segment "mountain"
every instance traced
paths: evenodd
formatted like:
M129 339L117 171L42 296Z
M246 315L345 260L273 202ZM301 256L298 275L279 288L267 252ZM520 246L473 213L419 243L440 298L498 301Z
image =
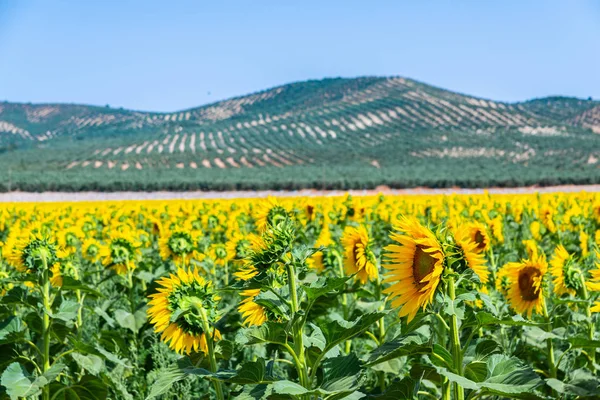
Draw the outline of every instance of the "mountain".
M0 183L0 190L152 190L223 189L367 188L383 185L401 187L421 185L437 187L454 186L516 185L600 182L600 102L568 97L550 97L515 103L508 103L478 98L445 90L402 77L363 77L351 79L335 78L294 83L200 107L169 113L144 112L84 105L0 103L0 168L6 172Z

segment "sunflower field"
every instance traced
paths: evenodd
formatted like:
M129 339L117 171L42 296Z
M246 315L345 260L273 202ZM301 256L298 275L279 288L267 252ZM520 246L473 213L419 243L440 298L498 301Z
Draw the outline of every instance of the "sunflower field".
M13 204L0 205L0 399L87 400L116 399L459 399L600 399L600 385L600 193L492 195L347 196L220 200Z

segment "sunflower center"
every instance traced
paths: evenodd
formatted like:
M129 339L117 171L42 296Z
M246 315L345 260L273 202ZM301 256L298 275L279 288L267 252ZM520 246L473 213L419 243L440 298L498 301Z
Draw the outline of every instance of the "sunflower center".
M485 247L485 239L481 231L477 230L474 236L474 240L477 245L477 249L480 250L484 249Z
M433 272L437 259L430 254L424 251L422 245L418 245L415 250L413 261L413 277L415 282L420 288L427 284L421 281L426 277Z
M540 294L539 287L535 287L535 280L541 275L538 269L531 267L526 267L519 273L518 282L519 290L521 294L522 299L528 301L533 301L538 299Z

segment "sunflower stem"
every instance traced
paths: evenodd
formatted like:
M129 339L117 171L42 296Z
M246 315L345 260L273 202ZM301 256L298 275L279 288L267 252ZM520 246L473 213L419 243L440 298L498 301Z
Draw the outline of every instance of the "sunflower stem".
M453 355L455 372L461 376L463 375L462 360L462 353L458 328L458 319L455 313L451 317L451 328L452 350ZM448 293L451 300L454 301L456 297L454 276L450 274L448 282ZM456 400L464 400L464 389L458 383L454 383L454 396Z
M303 329L302 318L295 318L299 310L299 303L297 293L297 289L295 269L293 263L289 262L286 266L287 270L289 290L290 292L293 323L293 333L295 352L298 358L298 375L300 380L300 384L305 388L310 389L310 383L308 380L308 374L306 366L305 355L303 341Z
M42 326L43 356L43 365L42 372L45 373L50 369L50 316L49 314L51 305L50 304L50 285L48 265L46 252L41 249L40 252L40 256L42 261L43 269L42 300L44 308ZM50 386L47 385L42 388L42 396L43 400L50 400Z
M557 373L554 354L553 343L552 338L548 337L546 340L547 344L547 348L549 369L549 373L551 378L557 378ZM544 300L543 305L543 314L546 320L547 324L546 331L550 333L552 330L552 323L547 310L546 302Z
M206 341L210 365L210 369L214 374L218 370L215 353L214 352L214 346L213 337L210 333L210 326L206 312L202 306L198 310L200 315L204 333L204 337ZM222 384L219 380L213 380L213 382L217 397L218 400L225 400Z
M580 280L582 287L582 292L583 298L586 302L585 309L587 319L588 329L588 336L591 342L594 340L594 325L591 314L589 301L589 296L586 285L585 278L582 272L579 273ZM592 372L595 372L595 366L596 352L594 347L591 347L588 351L590 360L589 365Z
M348 294L343 292L342 297L343 315L345 320L347 321L349 317L348 312ZM337 262L339 274L342 279L345 275L344 270L343 261L340 255L336 253L335 256ZM346 340L344 347L345 354L349 354L351 349L351 340Z

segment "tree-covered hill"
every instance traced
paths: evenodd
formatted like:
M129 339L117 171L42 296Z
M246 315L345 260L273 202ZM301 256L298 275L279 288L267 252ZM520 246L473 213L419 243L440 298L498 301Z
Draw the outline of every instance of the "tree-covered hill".
M84 105L0 103L0 166L4 172L0 181L0 190L150 190L225 189L366 188L384 184L396 187L421 185L434 186L470 186L581 183L599 183L600 177L600 102L566 97L549 97L517 103L504 103L456 93L400 77L364 77L352 79L326 79L294 83L200 107L169 113L144 112Z

